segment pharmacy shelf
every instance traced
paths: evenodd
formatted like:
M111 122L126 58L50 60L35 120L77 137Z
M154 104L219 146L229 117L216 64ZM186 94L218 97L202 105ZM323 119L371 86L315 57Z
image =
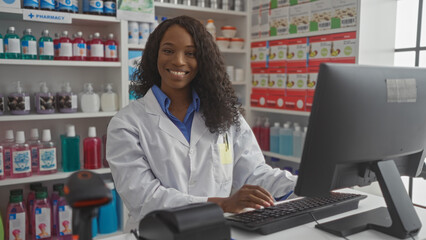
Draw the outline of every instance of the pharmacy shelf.
M213 18L216 20L229 20L236 17L246 17L247 15L246 11L236 11L230 10L214 9L206 7L189 6L181 4L154 2L156 12L160 9L163 16L172 16L176 15L177 10L180 15L187 15L198 19L202 19Z
M131 50L143 50L145 49L145 45L139 44L128 44L128 49Z
M117 113L115 112L108 112L88 113L84 113L80 112L82 113L67 113L45 114L40 114L18 115L6 115L0 116L0 122L15 121L21 121L42 120L48 120L69 119L80 119L95 118L108 117L112 117Z
M265 156L269 157L278 158L278 159L292 162L299 163L301 162L301 159L297 157L287 156L271 152L267 151L262 151Z
M298 111L286 110L274 109L270 108L254 107L249 108L253 111L261 112L274 113L290 115L301 116L310 116L310 112Z
M55 66L75 67L121 67L121 62L117 62L97 61L72 61L50 60L32 60L10 59L0 59L0 65L22 65L41 66L57 67Z
M12 179L10 178L2 180L0 180L0 187L7 186L22 184L26 184L36 182L40 182L54 180L59 180L68 178L73 172L57 172L57 173L45 175L35 175L30 177L22 178L16 178ZM98 174L110 174L111 170L108 168L103 168L99 169L95 169L89 170L94 172Z
M232 82L231 81L232 85L237 86L243 86L247 85L247 83L242 81L240 82Z
M329 30L312 32L294 34L290 34L278 36L259 38L251 39L251 42L272 41L274 40L289 39L304 37L317 36L332 34L350 32L357 31L357 27L349 27L345 28L333 29Z

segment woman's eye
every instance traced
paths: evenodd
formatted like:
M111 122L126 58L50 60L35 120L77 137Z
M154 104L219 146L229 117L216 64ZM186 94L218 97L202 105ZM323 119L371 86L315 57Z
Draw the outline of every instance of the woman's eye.
M193 52L187 52L186 54L189 56L194 56L196 54Z
M172 52L172 50L167 49L163 49L163 52L167 54L171 54Z

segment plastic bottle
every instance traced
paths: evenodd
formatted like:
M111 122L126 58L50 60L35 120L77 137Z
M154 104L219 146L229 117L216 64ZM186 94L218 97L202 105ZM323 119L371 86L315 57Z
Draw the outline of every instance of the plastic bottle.
M36 39L32 34L32 32L30 28L26 28L23 33L23 37L21 39L21 55L22 59L37 59L37 44Z
M54 237L58 236L58 209L59 191L64 188L64 184L60 183L58 183L53 185L53 190L50 197L50 201L52 213L52 236Z
M51 134L50 129L44 129L42 133L42 147L39 148L39 166L38 173L41 174L49 174L56 173L57 171L57 161L56 148L55 144L51 141Z
M103 161L103 167L108 168L109 168L109 164L106 158L106 148L107 136L105 133L102 137L102 144L103 154L103 158L102 163Z
M6 239L27 239L28 226L27 213L25 208L23 204L23 196L19 195L11 194L9 198L9 203L7 207L6 220L6 227L5 231Z
M14 137L13 130L6 130L5 134L5 138L3 142L2 143L4 159L5 176L8 177L10 176L11 170L11 162L12 164L11 157L11 151L14 144Z
M56 0L59 1L59 8L58 10L62 12L67 12L72 13L73 11L73 5L72 0Z
M91 14L98 15L102 15L103 13L103 1L101 0L90 0L89 3L89 13Z
M139 26L138 22L130 21L128 23L128 44L138 44L139 38Z
M205 0L198 0L197 2L197 6L200 7L206 7L205 2Z
M3 146L0 145L0 180L6 179L5 178L5 172L4 159ZM0 218L1 220L1 216Z
M306 137L307 131L307 127L304 127L304 129L302 133L301 140L301 144L302 142L301 147L301 154L303 154L303 151Z
M76 36L73 41L72 45L73 51L73 55L71 59L77 61L86 61L87 59L87 48L86 41L82 38L83 34L80 30L79 32L77 32Z
M256 120L255 126L252 129L255 136L259 145L260 145L260 140L261 142L260 135L261 119L258 117Z
M4 44L2 35L0 33L0 59L3 59L4 57Z
M28 9L38 9L39 7L39 1L37 0L23 0L23 8Z
M40 114L48 114L55 113L56 104L55 103L55 98L54 94L51 93L48 88L46 82L41 82L40 85L40 92L36 93L35 96L35 104L36 112Z
M79 11L79 1L77 0L72 0L72 8L71 8L73 13L78 13Z
M59 196L57 208L57 221L58 219L57 226L57 230L58 235L57 235L59 240L71 240L72 238L72 210L70 206L68 204L64 196L64 192L63 188L59 190Z
M217 9L218 7L218 2L217 1L219 0L210 0L210 8Z
M104 0L104 2L103 11L104 15L111 16L115 16L116 14L116 4L115 0Z
M6 59L21 59L21 51L20 40L19 36L15 33L15 27L12 26L8 28L7 33L4 38L4 55Z
M54 58L56 61L59 56L59 40L60 38L58 33L55 33L55 37L53 41L54 49Z
M105 43L105 44L104 57L105 55L104 61L118 61L118 45L116 41L114 40L114 36L111 32L109 35L108 33L108 39Z
M83 0L82 6L82 10L84 14L89 14L90 12L90 0Z
M53 40L49 35L49 30L46 29L42 31L42 37L39 38L39 44L38 42L39 48L39 59L42 60L53 60L54 58L54 45Z
M101 234L109 234L117 231L118 229L118 220L116 204L117 200L115 187L113 182L110 182L106 183L107 187L111 190L112 196L112 200L107 204L99 208L98 219L98 227L100 235Z
M84 139L83 143L84 159L84 168L87 169L97 169L102 167L101 156L101 146L102 142L100 138L96 136L96 128L92 126L88 128L88 137Z
M274 153L279 153L279 134L280 124L279 122L275 122L273 127L270 128L270 151Z
M95 34L94 32L93 38L90 43L90 61L103 61L104 59L104 44L100 38L100 35L97 31Z
M144 22L140 22L142 23L139 23L139 39L138 44L143 45L145 45L149 37L150 26L149 23Z
M35 194L37 190L38 189L42 187L42 184L40 183L31 183L30 186L30 192L28 193L26 205L26 209L27 213L32 213L32 212L34 208ZM32 228L31 221L29 221L28 228L28 232L30 233L32 232Z
M216 28L214 24L214 20L212 19L208 19L207 22L206 28L207 30L212 36L215 42L216 38Z
M57 1L53 0L40 0L40 9L43 10L51 11L55 11L55 2Z
M84 92L81 96L81 107L82 111L87 113L87 112L91 113L95 112L99 112L100 106L100 99L98 94L94 92L93 91L93 87L91 83L86 83L86 92Z
M31 154L31 167L33 174L37 173L39 168L39 155L38 150L42 145L40 140L39 139L39 133L37 128L32 128L30 134L30 139L28 142Z
M68 125L67 127L67 131L66 135L61 135L61 139L62 161L62 167L64 172L76 171L80 169L80 137L75 133L75 129L74 125Z
M149 27L150 31L149 29L150 34L154 31L159 24L158 19L157 15L156 17L155 15L155 19L153 23L150 23L150 29Z
M108 83L106 87L106 91L101 95L101 108L103 112L110 112L117 111L118 107L118 100L117 95L116 93L112 91L112 84L110 83Z
M91 47L91 43L93 39L93 36L94 35L90 34L86 42L87 49L86 54L87 52L87 60L90 60L91 54L91 50L90 52Z
M267 117L266 120L263 126L261 126L260 131L260 132L261 142L260 140L262 150L267 151L271 150L270 149L270 125L269 120Z
M296 125L293 134L293 156L296 157L301 157L302 151L302 134L303 134L300 126Z
M32 236L36 239L42 239L51 240L51 224L52 226L51 217L51 206L47 198L47 187L41 187L36 191L36 195L33 212L31 214L32 232Z
M16 86L16 92L12 93L8 95L8 106L11 114L16 115L30 114L30 98L28 94L23 89L20 81L17 81Z
M12 159L11 166L11 178L17 178L28 177L32 175L31 166L31 156L29 147L27 143L25 143L25 135L24 131L17 131L16 134L16 142L13 146L11 152Z
M69 82L66 82L62 88L62 91L57 94L57 101L58 111L62 113L72 113L77 112L77 100L78 98L76 94L72 92L72 90Z
M293 134L291 128L290 130L290 125L288 122L283 125L283 128L280 129L280 136L279 140L280 146L279 153L283 155L290 156L294 155L293 154Z
M57 60L71 60L72 56L72 42L70 38L68 36L68 31L63 31L60 40L59 38L58 49L58 57L54 59Z

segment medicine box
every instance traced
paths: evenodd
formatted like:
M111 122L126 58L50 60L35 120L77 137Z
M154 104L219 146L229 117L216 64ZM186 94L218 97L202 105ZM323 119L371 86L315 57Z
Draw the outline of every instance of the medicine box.
M288 6L284 7L272 9L271 9L269 17L269 24L270 36L281 36L288 35L289 33L289 9L291 9Z
M15 8L20 9L21 7L21 1L19 0L0 0L0 8Z
M290 34L303 33L309 32L309 26L310 10L311 6L310 2L305 4L300 4L292 6L290 6L290 14L289 12L290 18L290 25L289 32Z
M256 69L252 69L252 92L255 93L268 93L268 84L269 78L268 69L266 68L254 68Z
M287 66L290 67L297 67L301 66L305 67L307 64L307 53L308 49L307 42L308 44L307 38L296 38L292 39L288 39L287 42Z
M269 59L268 66L272 68L273 67L286 67L288 49L287 42L287 40L282 39L284 40L278 40L270 41L269 44Z
M332 2L328 0L320 0L311 3L310 27L309 27L311 32L314 31L325 31L331 29L331 21L333 6L332 7Z
M332 35L331 56L331 62L344 63L356 63L357 47L357 45L356 32L348 32L344 33L334 34Z
M271 94L284 96L285 95L286 87L286 81L287 77L285 68L269 68L268 71L269 75L268 86L268 93Z
M264 68L268 67L268 55L269 51L268 47L268 43L267 41L264 41L260 42L252 42L251 45L251 55L250 53L251 67L254 68Z
M333 7L332 22L331 29L350 27L356 26L357 22L357 18L358 0L333 0Z
M309 66L318 66L323 62L328 62L330 61L330 57L332 41L331 35L319 35L321 36L317 36L311 37L309 38L308 63Z

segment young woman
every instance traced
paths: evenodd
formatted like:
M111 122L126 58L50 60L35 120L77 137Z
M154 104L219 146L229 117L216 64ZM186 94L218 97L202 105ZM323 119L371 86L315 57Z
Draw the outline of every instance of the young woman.
M131 103L112 118L108 128L107 157L117 189L130 213L127 230L137 227L143 216L156 209L175 207L192 203L209 201L217 203L225 212L238 212L248 207L255 208L266 207L274 204L274 197L284 196L293 189L297 179L288 172L274 169L266 164L262 153L251 129L241 114L242 110L225 70L224 63L218 48L212 37L198 20L185 16L181 16L162 22L149 37L137 74L137 83L133 89L140 99Z

